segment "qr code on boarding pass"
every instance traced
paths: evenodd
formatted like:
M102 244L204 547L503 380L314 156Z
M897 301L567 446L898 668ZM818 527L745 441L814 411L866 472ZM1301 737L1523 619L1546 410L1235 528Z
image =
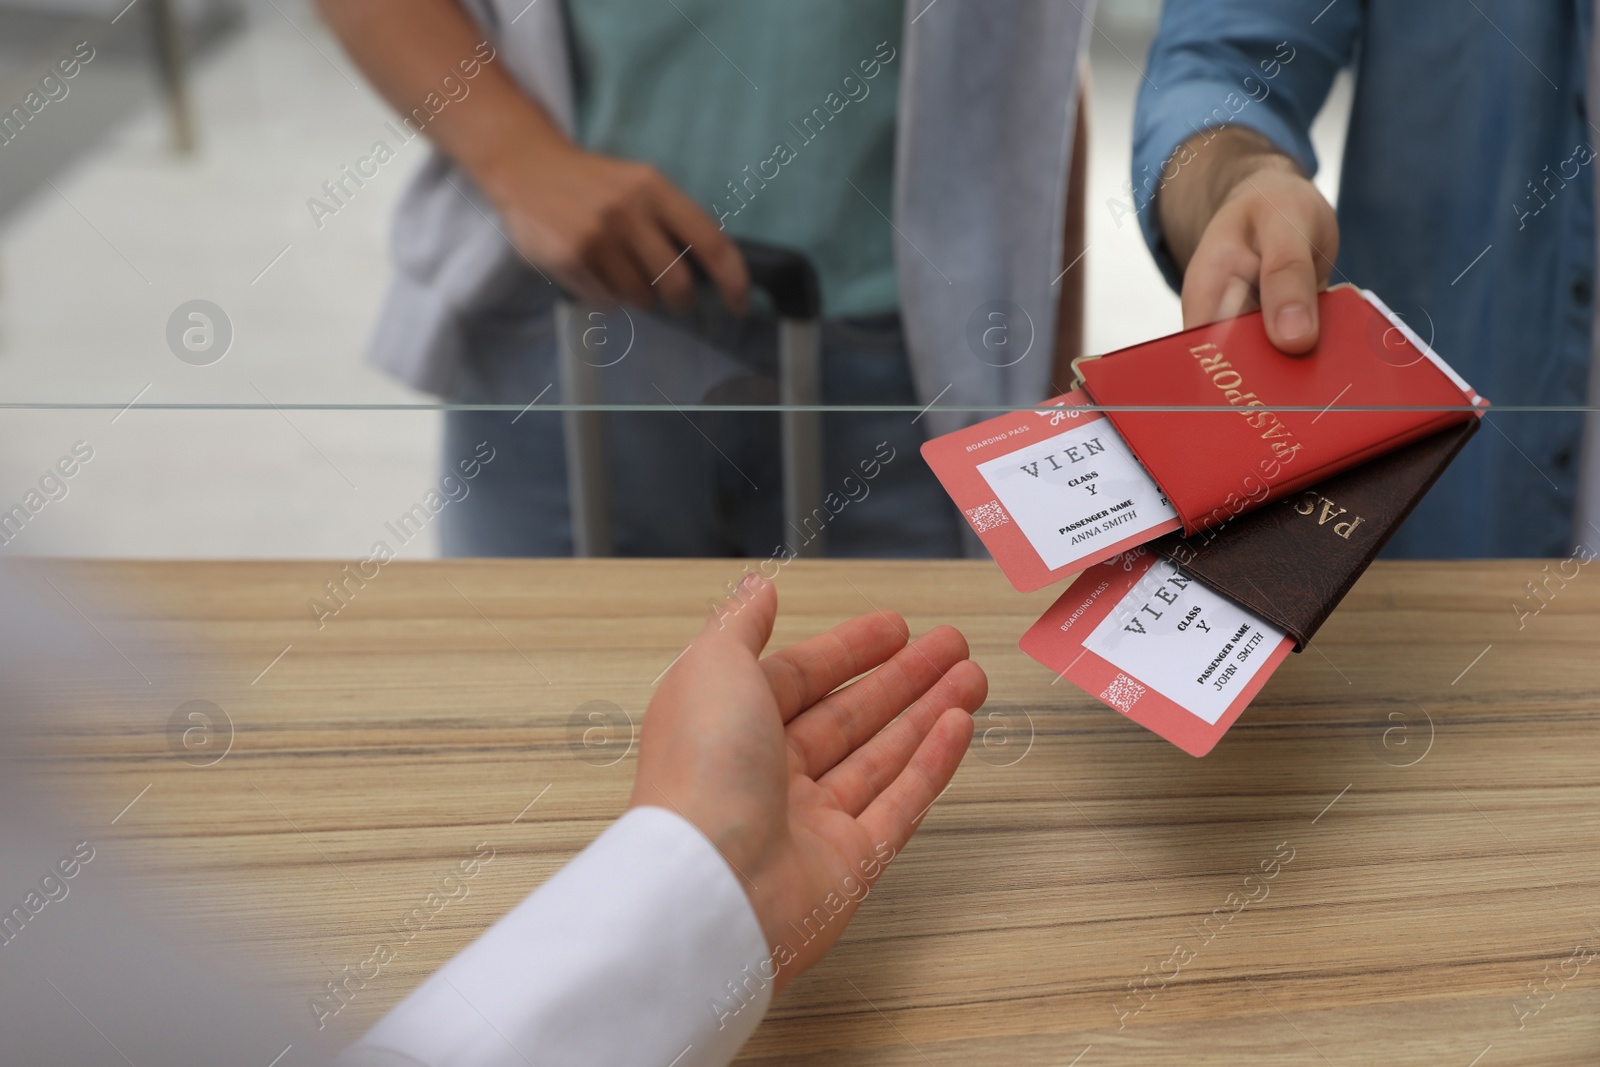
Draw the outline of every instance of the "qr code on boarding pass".
M993 501L965 511L975 531L980 534L1010 522L1009 516L998 501Z
M1118 673L1107 689L1100 694L1100 699L1125 714L1130 713L1133 707L1146 691L1144 686L1131 679L1124 674Z

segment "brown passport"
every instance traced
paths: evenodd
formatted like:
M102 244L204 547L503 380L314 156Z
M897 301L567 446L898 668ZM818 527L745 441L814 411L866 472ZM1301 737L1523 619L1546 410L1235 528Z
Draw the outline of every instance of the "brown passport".
M1218 528L1186 537L1176 532L1153 542L1153 548L1205 585L1289 633L1300 652L1418 502L1478 428L1479 419L1473 418L1333 477L1285 499L1246 513Z

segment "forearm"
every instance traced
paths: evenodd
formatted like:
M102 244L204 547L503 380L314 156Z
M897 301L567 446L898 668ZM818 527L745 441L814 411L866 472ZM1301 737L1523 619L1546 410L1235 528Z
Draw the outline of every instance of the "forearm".
M631 811L481 936L418 986L338 1061L338 1067L389 1067L400 1064L522 1067L536 1059L540 1065L633 1064L721 1067L730 1061L763 1016L773 994L767 943L738 876L699 829L671 810L651 807ZM402 947L383 943L373 953L379 961L391 960ZM342 1003L329 995L330 1015Z
M455 0L316 0L321 11L353 60L384 99L404 117L421 107L431 115L424 129L431 140L475 179L497 201L506 196L520 156L529 152L555 152L571 147L571 141L539 103L529 98L503 67L481 29ZM450 103L435 113L427 105L430 96Z
M1303 173L1293 160L1255 130L1235 126L1198 134L1178 147L1167 166L1177 172L1163 184L1156 199L1156 209L1166 246L1181 271L1186 270L1208 225L1227 198L1247 178L1263 170L1274 169L1296 175Z

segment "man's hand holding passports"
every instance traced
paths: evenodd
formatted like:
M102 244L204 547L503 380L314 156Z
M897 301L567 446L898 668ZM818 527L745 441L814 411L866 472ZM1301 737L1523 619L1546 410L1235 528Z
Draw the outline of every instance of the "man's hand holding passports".
M1371 292L1340 285L1313 298L1319 339L1308 358L1288 359L1275 347L1268 315L1258 311L1076 363L1083 386L1041 408L1004 415L924 444L922 454L1016 588L1028 592L1080 571L1082 575L1021 640L1024 652L1196 757L1213 747L1291 650L1300 651L1465 441L1488 404Z

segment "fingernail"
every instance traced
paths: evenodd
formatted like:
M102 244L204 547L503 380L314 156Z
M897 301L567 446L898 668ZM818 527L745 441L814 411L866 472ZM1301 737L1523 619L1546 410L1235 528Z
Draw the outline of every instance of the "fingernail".
M1287 341L1294 341L1308 334L1311 329L1311 320L1307 308L1301 304L1291 304L1282 308L1277 315L1277 331L1281 339Z
M742 590L754 592L759 587L762 581L762 577L757 572L750 572L741 581L740 586Z

